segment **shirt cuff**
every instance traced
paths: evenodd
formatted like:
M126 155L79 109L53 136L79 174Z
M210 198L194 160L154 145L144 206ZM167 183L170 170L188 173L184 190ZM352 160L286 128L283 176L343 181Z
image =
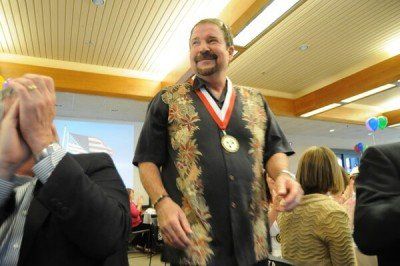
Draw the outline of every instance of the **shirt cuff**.
M15 183L8 181L5 180L0 178L0 206L4 206L3 205L10 196L13 190L16 185Z
M63 158L66 154L67 152L63 149L62 148L55 151L55 152L39 161L38 163L34 165L33 170L35 176L39 179L41 183L45 184L52 173L58 164Z

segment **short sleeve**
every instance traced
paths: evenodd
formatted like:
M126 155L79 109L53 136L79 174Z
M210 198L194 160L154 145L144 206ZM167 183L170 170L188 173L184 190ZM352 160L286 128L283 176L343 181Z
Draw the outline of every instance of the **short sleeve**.
M150 103L147 112L145 121L136 148L133 163L136 167L140 162L151 162L155 164L159 167L166 161L167 155L167 148L168 134L167 130L168 124L168 105L162 101L162 95L164 91L160 91L153 99Z
M270 157L277 153L284 153L289 156L295 154L285 136L276 119L275 116L268 106L267 102L264 101L264 105L266 110L267 116L267 127L265 139L266 140L264 156L264 164L268 161Z

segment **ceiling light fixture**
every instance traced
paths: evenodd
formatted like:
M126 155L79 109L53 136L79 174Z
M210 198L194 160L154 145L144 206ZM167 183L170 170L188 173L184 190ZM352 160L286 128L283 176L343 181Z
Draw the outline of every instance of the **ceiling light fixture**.
M396 123L396 124L389 125L388 127L392 128L397 127L399 127L400 125L400 123Z
M275 0L270 4L239 33L234 39L235 45L245 46L248 44L283 15L296 4L300 0Z
M330 110L337 107L341 106L343 104L338 103L334 103L329 105L328 105L317 109L300 115L302 117L309 117L317 114L320 113Z
M101 6L105 4L106 0L92 0L92 3L97 6Z
M302 51L306 51L309 47L309 45L307 44L303 44L299 46L299 50Z
M387 43L384 47L384 49L390 56L394 56L400 54L400 37L393 39Z
M365 92L359 94L345 99L340 102L344 103L348 103L364 98L377 93L390 89L396 86L395 84L387 84L382 86L381 86Z

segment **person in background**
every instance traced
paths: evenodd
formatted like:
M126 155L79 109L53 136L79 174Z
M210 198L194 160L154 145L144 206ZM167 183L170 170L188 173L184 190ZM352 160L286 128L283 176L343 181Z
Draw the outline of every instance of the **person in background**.
M349 194L350 187L349 189L350 179L349 175L343 167L340 167L341 171L341 175L343 179L345 190L331 196L340 204L343 204L349 197L351 194L350 192Z
M273 179L269 177L267 177L267 181L269 190L269 197L268 216L270 231L271 241L272 255L276 257L282 257L280 241L280 232L279 227L276 220L279 212L278 211L280 200L275 191L275 183Z
M359 175L356 181L356 202L354 222L354 239L361 252L370 255L377 255L379 265L399 265L400 233L399 227L400 221L400 142L394 143L372 146L367 149L362 156L359 168Z
M138 197L137 204L135 203L134 198L134 190L130 188L128 188L126 189L129 196L130 207L131 221L131 227L133 228L139 226L142 222L141 216L142 212L142 197L140 196Z
M346 199L343 203L343 205L346 209L347 213L349 216L349 223L352 233L354 229L354 212L356 204L356 192L355 181L359 174L358 165L351 170L349 177L349 184L343 194L345 199ZM360 251L354 242L357 265L368 266L378 266L378 261L376 256L369 256L364 254Z
M131 229L132 235L129 240L130 246L142 251L146 251L150 248L145 246L148 241L150 236L150 225L143 223L142 216L142 203L143 199L141 195L138 198L137 203L135 203L134 198L134 190L130 188L126 188L129 196L130 205L131 223Z
M325 147L312 147L307 149L300 159L297 172L296 179L301 185L305 193L298 207L290 212L280 213L277 218L280 231L282 256L296 265L355 265L355 257L348 216L343 207L330 196L343 192L345 187L343 178L339 164L333 151Z
M53 123L56 99L54 81L49 77L31 74L27 74L21 77L8 80L1 92L0 139L0 265L41 266L49 266L128 265L126 249L126 240L129 228L129 216L128 197L123 183L110 157L105 153L75 155L69 154L58 144L56 131Z
M195 75L194 81L165 88L155 96L149 106L146 118L134 156L133 163L138 166L142 183L155 206L159 226L166 245L163 251L163 260L175 265L252 265L258 263L264 265L268 255L266 201L266 182L263 174L265 170L275 180L277 192L283 199L279 207L280 211L292 210L298 203L302 194L301 186L289 176L287 156L294 153L279 126L263 95L253 89L233 85L227 76L228 66L234 55L233 37L229 29L220 19L204 19L194 26L190 34L189 43L191 68Z

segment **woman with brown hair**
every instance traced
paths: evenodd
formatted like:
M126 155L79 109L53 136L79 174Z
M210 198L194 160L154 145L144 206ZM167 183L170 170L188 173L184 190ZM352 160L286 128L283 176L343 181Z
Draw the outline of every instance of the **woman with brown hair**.
M133 228L139 226L142 222L141 216L142 208L142 197L139 197L137 203L134 202L134 190L130 188L127 188L127 190L129 197L130 206L131 222L131 227Z
M314 147L308 149L302 156L299 162L296 178L301 185L304 191L304 195L299 205L292 212L280 213L278 217L278 222L280 230L282 251L283 258L293 262L296 265L355 265L355 258L348 216L344 208L330 196L340 194L345 190L345 185L341 170L336 157L332 150L326 147Z

